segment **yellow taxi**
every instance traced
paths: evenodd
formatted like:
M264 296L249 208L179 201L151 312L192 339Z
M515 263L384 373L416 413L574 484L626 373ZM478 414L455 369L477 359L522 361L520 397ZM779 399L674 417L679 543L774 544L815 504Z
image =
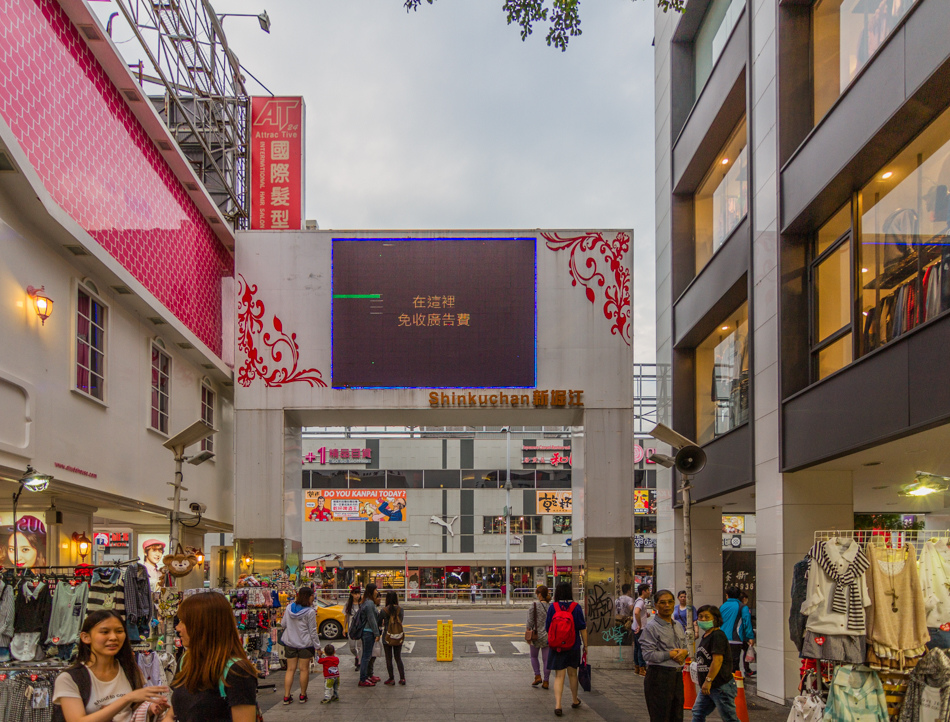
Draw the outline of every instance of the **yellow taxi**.
M345 617L343 608L340 604L333 605L322 599L316 597L314 606L317 612L317 626L319 635L324 639L333 640L342 639L344 636L345 624Z

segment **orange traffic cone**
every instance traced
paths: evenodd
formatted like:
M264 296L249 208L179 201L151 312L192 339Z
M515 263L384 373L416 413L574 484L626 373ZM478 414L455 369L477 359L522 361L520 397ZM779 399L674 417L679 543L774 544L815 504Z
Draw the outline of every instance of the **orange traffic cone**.
M697 698L696 686L691 677L689 667L690 660L687 659L683 669L684 703L683 710L691 710ZM748 720L743 721L748 722Z
M735 671L734 678L738 687L735 702L737 716L740 722L749 722L749 718L742 674Z

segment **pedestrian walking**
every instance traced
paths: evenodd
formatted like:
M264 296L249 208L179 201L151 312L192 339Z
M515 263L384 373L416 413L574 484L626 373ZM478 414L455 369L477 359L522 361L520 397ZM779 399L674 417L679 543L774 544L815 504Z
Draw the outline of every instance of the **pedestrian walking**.
M688 655L684 630L672 617L676 603L671 591L662 589L655 597L657 613L645 626L641 634L639 641L647 667L644 683L644 693L651 722L683 722L684 693L682 675L682 666Z
M136 663L124 624L119 614L112 610L100 610L89 613L80 630L76 662L57 677L54 684L52 703L60 706L65 722L78 722L93 714L98 722L128 722L137 708L146 703L151 714L161 714L168 706L167 696L171 689L163 686L144 686L143 676ZM23 719L28 716L25 706L32 702L25 698L8 700L10 719Z
M373 674L374 660L374 645L380 638L377 607L379 596L376 583L368 583L366 587L361 601L355 624L361 624L362 628L361 637L362 651L359 686L366 687L372 687L381 679Z
M403 623L404 619L404 609L399 605L397 592L389 591L386 597L386 603L379 616L388 678L384 684L391 686L395 684L393 662L394 657L399 674L399 684L404 686L407 682L401 653L405 635Z
M325 694L321 704L327 704L333 701L339 701L339 692L340 680L339 665L340 661L335 652L335 648L332 644L328 644L325 651L317 662L322 665L325 687Z
M704 722L713 709L718 710L722 722L739 722L735 705L737 686L732 674L732 658L729 642L721 628L723 621L719 609L711 605L704 605L698 609L698 626L703 634L697 647L696 656L697 682L702 688L692 708L692 722Z
M722 629L729 641L732 657L732 668L736 671L742 671L743 642L754 643L754 634L749 607L742 605L740 598L741 592L738 587L731 587L726 590L727 600L720 606L720 613L722 617Z
M350 594L344 606L344 613L347 630L351 627L354 621L360 605L361 591L359 586L355 584L350 588ZM348 639L348 646L354 657L354 666L357 671L360 667L360 661L362 653L361 646L361 640Z
M745 611L748 611L749 623L748 628L749 636L743 639L741 656L743 673L745 677L754 677L755 673L751 668L750 656L754 659L755 652L754 648L754 621L752 618L752 611L749 605L749 595L744 591L740 593L739 600ZM750 655L750 648L753 648Z
M633 608L635 603L634 599L630 596L632 586L628 583L621 586L621 595L617 598L614 609L615 621L619 626L623 627L623 631L622 644L628 644L632 641Z
M473 581L470 586L470 590L471 602L473 605L476 601L477 589L477 584Z
M299 668L300 688L299 701L305 704L308 700L307 694L311 661L321 648L316 621L316 611L313 607L314 592L308 585L298 590L295 601L290 604L285 611L281 620L282 635L281 642L284 646L287 665L284 682L284 691L283 704L288 705L293 702L292 689L295 674Z
M673 616L676 621L686 630L687 624L692 623L694 630L694 639L697 635L696 616L687 605L687 595L685 590L681 590L677 595L678 603Z
M550 670L548 666L549 653L548 636L545 629L549 605L550 594L547 585L539 585L536 589L536 597L528 611L525 638L529 645L532 666L534 673L534 679L532 686L541 685L543 689L548 689Z
M648 620L648 613L646 607L648 597L650 593L650 584L642 583L637 586L637 597L633 608L632 629L634 637L634 672L642 676L645 676L647 665L640 646L640 640L643 629Z
M191 722L225 721L236 722L256 722L258 673L244 651L238 632L233 611L226 597L218 592L207 592L185 597L178 609L179 622L176 627L186 651L182 658L180 669L172 684L171 706L164 716L164 721Z
M588 638L585 619L582 609L573 599L571 582L559 582L555 589L554 602L548 608L545 625L550 649L548 660L548 667L555 672L554 688L555 704L555 715L562 716L561 700L564 687L565 671L568 678L572 695L572 708L578 708L582 705L578 697L578 681L577 672L582 660L582 651L585 658L588 646Z

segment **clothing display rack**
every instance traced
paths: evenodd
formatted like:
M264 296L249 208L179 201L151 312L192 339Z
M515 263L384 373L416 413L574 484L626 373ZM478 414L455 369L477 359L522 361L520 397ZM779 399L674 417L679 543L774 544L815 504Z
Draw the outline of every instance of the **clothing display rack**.
M950 542L950 530L824 530L815 532L814 541L818 542L831 540L836 538L845 539L852 539L862 545L875 540L885 540L885 545L892 548L900 548L906 544L915 544L932 540Z

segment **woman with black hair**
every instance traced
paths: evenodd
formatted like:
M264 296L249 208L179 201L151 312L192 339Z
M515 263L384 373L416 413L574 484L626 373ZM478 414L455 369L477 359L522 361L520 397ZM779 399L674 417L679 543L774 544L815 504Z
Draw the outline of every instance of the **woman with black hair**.
M361 589L356 583L350 589L350 594L344 606L344 613L347 631L352 624L360 607ZM349 639L348 644L349 650L353 653L355 669L359 670L360 666L361 653L361 641Z
M298 590L295 601L287 607L281 621L282 634L281 641L284 647L287 666L284 683L285 693L282 704L287 705L293 703L292 689L295 673L299 668L300 682L299 701L306 704L309 678L310 662L321 648L316 621L316 612L313 606L314 591L308 586L304 586Z
M698 682L701 686L701 692L697 697L692 709L692 722L705 722L706 718L715 708L724 722L739 722L736 712L735 701L737 693L737 685L732 674L732 657L728 638L720 628L722 624L722 617L718 607L710 605L704 605L697 610L698 625L703 635L697 647L696 656Z
M393 662L395 657L396 667L400 675L399 684L406 685L404 664L401 655L402 645L406 636L403 630L404 610L399 604L397 592L389 591L386 596L386 603L379 616L382 634L383 644L388 677L384 684L391 686L395 684Z
M151 712L158 714L168 707L167 696L169 688L160 686L144 687L144 680L135 660L123 621L117 612L110 610L100 610L89 613L80 630L76 663L56 678L52 702L60 706L66 722L129 722L136 707L143 703L149 703Z
M554 601L547 610L545 627L551 647L548 658L548 668L555 672L554 688L555 704L555 715L562 716L561 701L564 687L565 669L569 680L572 696L572 708L578 708L582 705L578 697L578 668L581 664L582 652L586 654L588 643L585 617L581 608L573 599L573 591L570 582L560 582L555 589ZM557 633L552 634L552 624L559 626L554 617L559 615L562 619L564 614L568 614L572 617L575 636L573 645L567 648L556 648Z
M364 620L361 637L362 647L362 655L360 667L360 679L358 687L372 687L381 679L373 674L373 664L375 657L373 653L375 642L379 640L380 636L377 607L379 596L376 583L368 583L360 604L360 613Z

